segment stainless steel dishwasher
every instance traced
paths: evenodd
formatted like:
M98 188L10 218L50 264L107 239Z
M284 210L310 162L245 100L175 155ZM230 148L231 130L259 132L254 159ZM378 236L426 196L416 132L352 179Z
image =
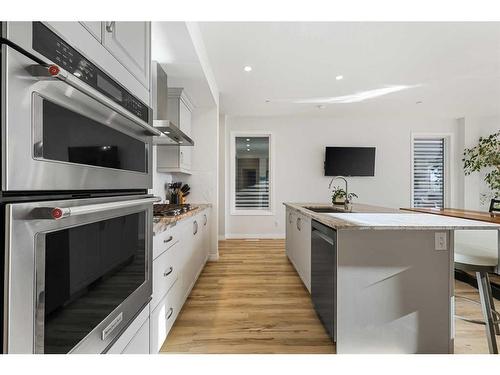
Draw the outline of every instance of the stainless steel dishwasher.
M319 318L332 341L336 343L336 286L337 240L336 230L313 220L312 222L311 243L311 294L314 307Z

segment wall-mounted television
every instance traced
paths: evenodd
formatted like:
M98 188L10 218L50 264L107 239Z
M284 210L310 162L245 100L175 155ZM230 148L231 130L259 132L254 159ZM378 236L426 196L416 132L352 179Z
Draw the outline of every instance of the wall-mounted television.
M325 176L374 176L375 170L375 147L326 147L325 156L325 162L324 166L325 170Z

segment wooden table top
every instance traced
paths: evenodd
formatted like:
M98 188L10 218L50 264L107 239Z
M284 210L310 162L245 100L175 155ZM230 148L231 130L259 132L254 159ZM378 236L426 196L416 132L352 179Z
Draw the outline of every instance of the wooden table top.
M500 216L498 215L494 216L488 212L468 210L448 208L441 209L433 208L401 208L401 210L411 211L416 212L433 214L453 217L487 222L491 223L500 224Z

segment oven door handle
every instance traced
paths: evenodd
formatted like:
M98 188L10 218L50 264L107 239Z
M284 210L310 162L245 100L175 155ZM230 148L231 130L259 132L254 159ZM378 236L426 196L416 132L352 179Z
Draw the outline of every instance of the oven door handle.
M37 64L35 65L31 65L28 69L29 73L40 80L59 80L65 83L90 97L105 106L137 124L145 130L147 134L155 136L162 135L162 132L140 119L131 114L131 113L103 95L87 87L87 85L82 82L77 78L63 69L56 65L48 65L48 66Z
M126 201L104 203L64 208L56 207L46 207L41 209L37 209L42 215L37 215L38 217L42 216L42 218L56 220L60 220L65 218L94 213L115 209L120 209L140 205L157 202L162 199L158 197L151 197L153 198L137 199Z

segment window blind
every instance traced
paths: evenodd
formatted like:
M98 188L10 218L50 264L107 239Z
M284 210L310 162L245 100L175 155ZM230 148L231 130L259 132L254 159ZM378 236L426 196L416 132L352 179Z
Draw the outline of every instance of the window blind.
M235 182L235 210L266 210L270 208L269 191L269 137L236 137L235 142L236 159Z
M427 208L444 208L445 174L445 138L415 138L413 142L413 206Z

